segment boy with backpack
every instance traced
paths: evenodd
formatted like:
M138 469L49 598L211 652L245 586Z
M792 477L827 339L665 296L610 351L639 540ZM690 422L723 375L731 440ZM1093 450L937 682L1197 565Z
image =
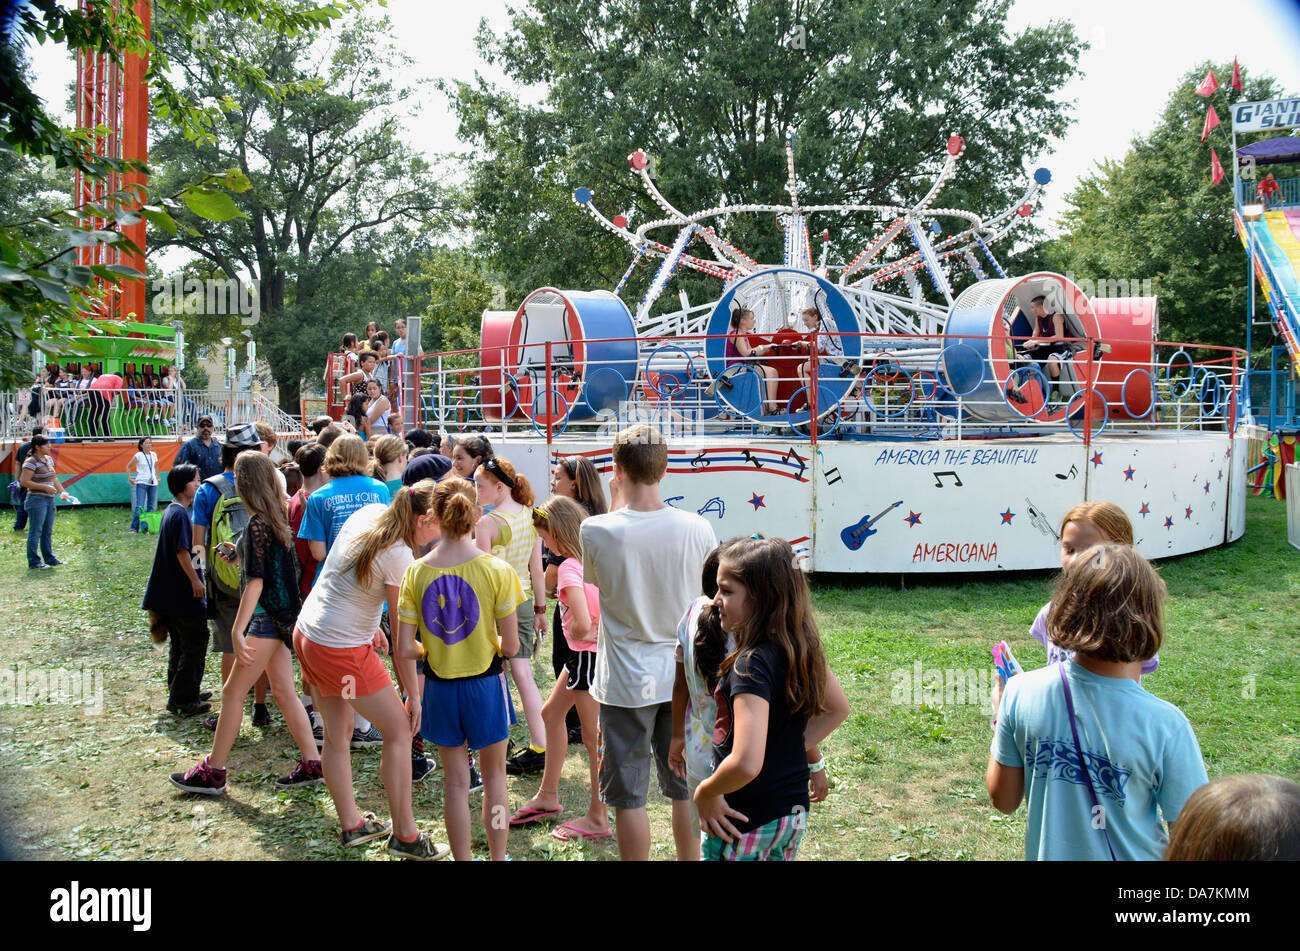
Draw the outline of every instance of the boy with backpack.
M222 653L222 684L226 681L234 665L232 633L240 597L240 568L238 562L227 561L217 554L217 548L226 544L237 545L249 520L249 514L237 495L234 474L235 459L244 451L257 451L261 445L258 434L253 424L240 424L228 428L222 448L223 472L204 481L194 498L192 553L200 557L206 566L205 574L208 616L211 623L213 649ZM215 730L217 716L206 718L204 725Z

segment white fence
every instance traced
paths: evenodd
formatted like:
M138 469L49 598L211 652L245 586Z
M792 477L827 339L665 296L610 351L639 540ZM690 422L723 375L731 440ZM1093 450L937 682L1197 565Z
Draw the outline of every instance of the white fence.
M29 389L0 393L0 439L22 439L30 435L34 426L42 425L53 439L103 440L155 436L186 436L194 431L199 417L210 416L218 433L237 423L263 421L282 434L301 433L301 422L256 392L221 390L166 389L70 390L43 387L37 395Z

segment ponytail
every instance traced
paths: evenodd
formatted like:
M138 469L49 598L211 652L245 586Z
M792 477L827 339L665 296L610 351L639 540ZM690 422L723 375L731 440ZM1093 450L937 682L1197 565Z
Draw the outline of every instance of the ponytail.
M493 468L485 468L486 474L491 476L499 482L503 482L509 485L511 498L516 502L527 507L533 507L536 496L528 480L506 459L498 455L494 460ZM498 474L505 477L498 479Z
M536 497L527 478L521 474L515 476L515 485L511 490L511 496L513 500L526 507L530 507L534 504Z
M479 517L479 510L475 500L475 493L472 483L459 479L438 483L433 491L430 506L436 517L444 534L456 538L460 538L470 533ZM431 484L431 480L425 480Z
M400 542L413 545L416 518L427 513L433 501L435 483L431 480L424 480L412 486L402 488L388 508L371 529L359 536L353 543L347 555L343 568L354 570L359 587L366 588L371 583L374 562L383 551Z
M727 656L726 643L726 633L722 627L717 606L709 603L701 609L698 619L697 628L693 638L695 663L699 674L703 677L710 693L716 688L720 678L719 673L722 663Z
M696 630L693 638L694 658L697 670L704 679L711 693L715 689L719 680L719 671L728 652L726 645L727 635L722 626L718 609L714 604L703 605L699 614ZM702 572L702 590L705 596L711 599L715 598L718 590L717 576L722 553L739 540L731 539L714 548L705 559Z
M372 475L377 481L387 482L387 466L397 461L408 451L405 441L396 435L386 434L371 441L368 445L373 456Z

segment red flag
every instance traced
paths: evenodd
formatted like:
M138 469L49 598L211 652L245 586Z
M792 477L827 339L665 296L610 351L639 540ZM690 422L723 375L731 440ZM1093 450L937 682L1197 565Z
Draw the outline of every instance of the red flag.
M1244 91L1239 66L1237 60L1234 56L1234 63L1231 84L1231 88L1240 91Z
M1212 147L1212 184L1216 185L1222 182L1225 176L1224 170L1217 155L1217 152Z
M1218 88L1218 84L1211 68L1205 77L1195 89L1196 93L1207 97L1213 94Z
M1204 144L1210 131L1215 127L1220 125L1220 121L1213 106L1212 105L1206 115L1200 143Z

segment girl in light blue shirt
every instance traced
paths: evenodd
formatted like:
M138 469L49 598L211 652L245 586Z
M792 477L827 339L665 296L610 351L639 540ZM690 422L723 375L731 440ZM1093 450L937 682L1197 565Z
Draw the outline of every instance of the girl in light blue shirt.
M1056 590L1046 624L1052 643L1074 653L1069 661L1010 678L1003 693L985 781L994 806L1008 815L1027 801L1025 859L1160 859L1168 840L1165 823L1172 827L1189 795L1208 781L1197 739L1185 715L1177 707L1148 693L1138 683L1144 663L1155 655L1163 640L1165 584L1148 561L1128 545L1099 544L1078 554Z

